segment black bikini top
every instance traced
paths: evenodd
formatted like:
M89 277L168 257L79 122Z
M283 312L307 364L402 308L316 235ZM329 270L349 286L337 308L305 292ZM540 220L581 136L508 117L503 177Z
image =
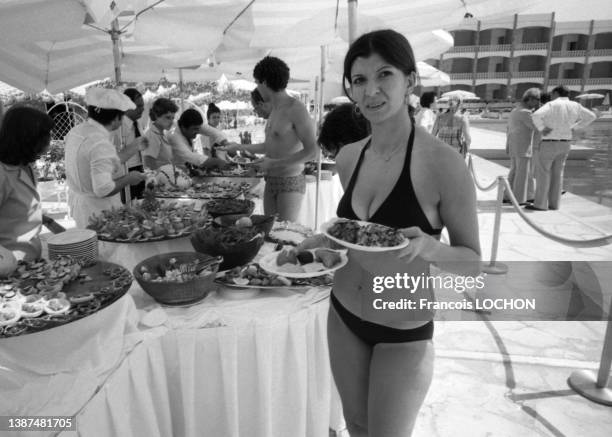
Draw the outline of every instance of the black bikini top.
M417 226L424 232L431 235L438 235L442 230L433 228L424 213L417 199L410 175L410 165L415 133L414 123L408 141L404 165L401 173L393 189L376 211L367 221L395 228L404 228ZM336 216L356 220L362 220L355 213L352 206L352 200L354 188L365 153L370 144L369 139L361 152L355 168L345 192L338 205Z

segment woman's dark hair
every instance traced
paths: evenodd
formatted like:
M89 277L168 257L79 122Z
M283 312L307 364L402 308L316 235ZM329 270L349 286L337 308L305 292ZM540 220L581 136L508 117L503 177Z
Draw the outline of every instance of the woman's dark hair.
M261 95L257 89L253 89L255 90L251 91L251 99L257 104L263 103L264 101L263 97Z
M368 121L361 113L357 112L356 106L351 103L346 103L338 106L326 115L320 130L318 142L330 155L335 156L344 145L356 142L364 138L370 134L370 126Z
M183 128L187 128L198 125L200 126L204 123L203 118L197 110L191 108L185 110L181 115L178 121L178 125Z
M154 121L158 118L168 113L176 113L179 109L177 105L171 100L167 98L159 98L154 101L152 106L149 112L149 116L152 121Z
M88 117L92 119L105 126L108 125L118 117L120 118L124 116L124 112L116 109L105 109L96 107L91 105L87 107L88 113Z
M421 107L428 108L432 105L431 104L435 102L436 93L434 92L425 92L421 95L420 99L420 103Z
M220 108L215 105L215 103L210 103L208 106L206 114L208 120L208 117L209 119L211 115L215 113L221 113L221 112Z
M350 98L350 94L345 85L351 83L351 72L352 66L355 60L360 57L366 58L374 54L378 54L386 62L397 68L407 75L416 72L416 63L413 52L409 42L402 34L390 29L380 30L364 34L351 44L344 60L343 83L343 87L346 95Z
M272 91L277 92L286 88L290 77L290 70L285 62L278 58L270 56L266 56L255 65L253 73L253 76L258 82L266 84Z
M8 110L4 115L0 129L0 161L6 164L13 165L26 165L34 162L49 144L54 123L50 116L45 113L33 108L27 107L16 107Z
M123 94L129 97L134 103L137 99L142 97L142 94L135 88L128 88L124 90Z

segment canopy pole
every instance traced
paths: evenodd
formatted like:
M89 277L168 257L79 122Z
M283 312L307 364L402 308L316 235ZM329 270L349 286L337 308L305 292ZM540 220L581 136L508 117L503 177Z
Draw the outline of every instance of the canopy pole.
M349 44L351 44L355 41L357 37L358 25L358 19L357 15L358 9L358 0L348 0L348 20Z
M322 123L323 116L324 90L326 63L326 47L321 45L321 73L319 100L319 109L318 116L316 119L316 132L318 137L319 130ZM322 153L321 148L319 147L317 155L317 171L316 180L315 203L315 230L317 230L319 225L318 220L320 193L321 169Z
M182 68L178 68L179 78L179 82L180 102L180 107L181 113L184 112L184 103L183 84L183 70Z
M121 54L120 50L119 43L121 32L119 29L118 19L115 18L111 23L111 27L110 34L112 42L113 50L114 69L115 75L115 81L117 86L122 82L121 73Z

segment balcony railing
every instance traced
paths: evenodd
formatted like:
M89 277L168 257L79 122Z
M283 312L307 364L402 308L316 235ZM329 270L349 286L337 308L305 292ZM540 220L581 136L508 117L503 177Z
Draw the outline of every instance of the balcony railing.
M513 78L543 78L544 76L544 71L516 71L512 73Z
M559 84L568 85L581 85L581 79L571 78L564 78L560 79L551 79L549 82L550 85L561 85Z
M476 78L479 79L507 79L509 73L507 72L480 72L476 74Z
M472 53L476 51L476 46L472 45L470 46L456 46L449 49L447 53Z
M548 43L543 42L545 43L531 43L517 44L514 49L518 51L523 50L547 50L548 46Z
M596 49L591 52L591 56L612 56L612 49Z
M609 78L593 78L587 79L587 84L590 85L608 85L612 84L612 77L607 77Z
M586 55L586 51L584 50L567 50L563 51L553 51L552 53L552 57L585 57Z
M471 80L473 74L471 73L451 73L450 76L451 80Z
M479 48L479 52L499 52L510 51L511 49L511 45L509 44L504 44L502 45L480 45Z

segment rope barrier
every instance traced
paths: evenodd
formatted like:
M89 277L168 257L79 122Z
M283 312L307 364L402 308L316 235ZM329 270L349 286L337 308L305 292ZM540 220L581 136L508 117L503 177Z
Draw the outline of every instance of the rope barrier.
M558 236L545 230L540 227L530 219L520 206L515 198L508 181L506 177L501 176L497 179L500 179L514 208L525 222L538 232L548 238L556 242L567 245L572 247L581 248L601 247L612 243L612 234L588 240L580 239L570 239Z
M476 175L476 173L473 164L472 155L468 153L468 169L469 169L472 176L472 178L477 188L482 191L489 191L493 189L497 186L498 182L496 178L490 185L486 186L481 186Z

